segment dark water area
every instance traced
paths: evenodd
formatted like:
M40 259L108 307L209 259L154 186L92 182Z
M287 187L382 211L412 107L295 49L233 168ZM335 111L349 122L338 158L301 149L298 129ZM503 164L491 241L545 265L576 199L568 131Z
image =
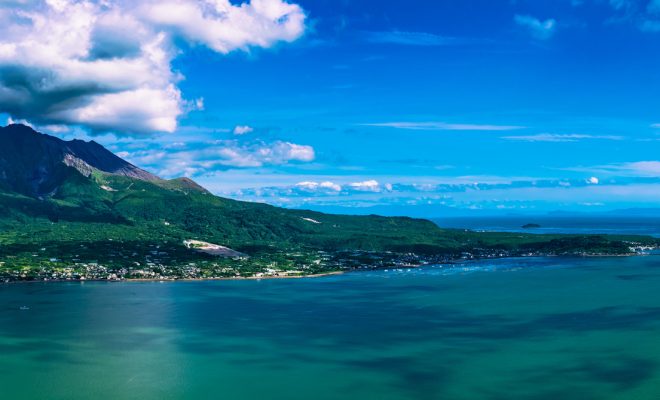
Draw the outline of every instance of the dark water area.
M153 283L50 283L0 285L0 399L468 399L658 399L660 385L660 256L599 258L527 258L481 261L449 266L353 273L316 279Z

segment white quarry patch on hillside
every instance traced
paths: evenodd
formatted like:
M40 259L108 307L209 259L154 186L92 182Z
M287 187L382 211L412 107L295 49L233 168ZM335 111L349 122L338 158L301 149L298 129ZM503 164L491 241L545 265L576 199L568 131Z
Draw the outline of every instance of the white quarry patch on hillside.
M76 169L82 174L87 177L91 175L94 170L94 168L84 161L78 158L71 154L67 153L64 157L63 161L65 165Z
M208 254L218 256L229 258L246 258L247 255L227 247L215 244L197 240L186 240L182 243L188 248L191 249Z
M111 192L117 192L117 190L113 188L106 185L101 185L100 188L106 191Z
M301 217L301 219L315 224L320 224L322 223L318 221L310 218Z

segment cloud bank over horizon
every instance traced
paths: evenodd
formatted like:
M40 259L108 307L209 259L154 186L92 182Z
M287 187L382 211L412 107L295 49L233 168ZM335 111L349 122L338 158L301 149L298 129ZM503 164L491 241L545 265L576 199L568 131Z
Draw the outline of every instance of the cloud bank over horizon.
M339 212L343 209L363 210L366 214L377 208L378 213L405 214L427 217L438 217L428 212L440 212L445 215L464 214L475 212L497 213L505 211L513 211L527 213L541 213L554 210L608 211L617 207L624 208L634 204L654 208L660 193L660 176L651 178L609 179L602 180L594 177L585 180L567 179L531 179L508 181L504 178L486 177L469 177L476 181L472 183L465 182L465 178L447 179L441 183L434 182L418 183L386 183L376 180L340 183L336 180L319 182L305 181L292 185L241 189L223 192L230 197L260 201L287 207Z
M324 204L363 206L385 204L411 205L438 204L463 208L542 209L582 208L587 210L645 206L657 200L660 175L660 111L657 106L660 27L660 0L559 0L552 2L525 0L475 0L471 2L287 0L0 0L0 119L30 124L38 130L66 139L93 139L140 167L166 178L189 176L216 194L247 200L302 207Z
M252 48L269 48L280 42L291 42L304 35L306 15L300 6L280 0L254 0L237 5L227 0L146 0L137 2L125 0L37 0L0 3L0 111L18 120L25 120L38 125L82 126L92 131L136 134L158 132L175 132L179 117L190 111L203 108L203 99L186 99L178 85L185 77L172 68L172 61L188 47L203 46L223 55L236 50L248 51Z

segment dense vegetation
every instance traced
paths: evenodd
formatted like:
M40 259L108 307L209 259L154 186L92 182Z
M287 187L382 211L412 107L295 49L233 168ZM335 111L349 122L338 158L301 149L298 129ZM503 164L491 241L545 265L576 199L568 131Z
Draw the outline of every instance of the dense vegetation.
M220 276L251 275L271 267L283 270L302 270L305 274L356 267L362 264L389 265L410 253L417 255L413 261L456 258L467 253L471 256L493 256L530 254L629 254L631 245L655 245L651 238L633 237L537 235L514 233L479 233L468 231L443 229L426 220L372 216L329 215L310 211L289 210L262 204L242 202L216 197L188 180L148 181L100 173L85 177L71 169L69 177L52 198L42 200L8 192L0 192L0 274L20 270L26 279L49 269L66 268L72 265L100 265L111 271L123 270L123 276L131 277L130 270L148 268L160 271L160 275L177 275L182 267L192 266L203 271L194 276ZM187 249L182 242L188 239L196 239L227 246L252 256L249 260L227 260Z
M540 254L628 254L633 246L656 245L655 239L638 237L536 235L512 233L483 233L443 229L428 220L371 216L330 215L310 211L290 210L262 204L243 202L216 197L189 179L163 180L121 159L94 142L65 141L36 132L25 126L14 125L0 129L0 279L22 279L83 277L100 278L117 274L122 277L192 277L239 276L286 271L305 274L372 266L406 265L463 258ZM227 259L210 255L184 245L184 241L192 239L228 247L245 254L250 258Z

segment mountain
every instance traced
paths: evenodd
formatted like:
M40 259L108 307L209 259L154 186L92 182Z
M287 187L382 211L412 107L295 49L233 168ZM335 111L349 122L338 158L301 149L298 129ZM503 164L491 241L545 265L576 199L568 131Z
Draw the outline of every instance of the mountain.
M0 187L8 190L35 197L47 197L53 195L70 175L70 167L76 170L82 175L88 177L95 172L99 172L149 181L158 181L160 178L131 164L112 153L99 144L93 141L87 142L79 140L65 141L55 137L38 133L28 126L18 124L14 124L0 129Z
M315 212L288 210L263 204L235 201L214 196L189 178L164 180L125 161L97 143L78 140L66 141L38 132L25 125L11 125L0 129L0 219L7 221L28 219L38 224L45 220L58 226L49 225L49 230L58 231L57 227L73 223L89 228L93 223L100 224L92 234L108 235L107 231L122 232L129 238L135 238L139 231L145 237L174 235L177 240L194 237L217 241L234 247L313 244L318 247L341 247L350 241L357 248L382 249L381 240L392 243L393 248L407 242L402 239L410 228L419 232L440 230L430 221L401 218L331 216ZM419 244L424 245L426 241L419 235Z
M498 233L481 233L441 228L429 220L401 217L336 215L306 210L291 210L258 203L243 202L215 196L188 178L164 180L123 160L95 142L63 141L21 125L12 125L0 129L0 279L47 279L67 274L95 278L111 276L157 277L248 276L276 271L297 271L303 274L333 271L366 266L382 266L448 260L461 256L495 256L529 254L621 254L630 252L631 243L655 245L655 239L632 237L575 236ZM225 259L204 252L204 248L215 249L226 254L245 254L249 261ZM184 243L208 243L196 247Z

